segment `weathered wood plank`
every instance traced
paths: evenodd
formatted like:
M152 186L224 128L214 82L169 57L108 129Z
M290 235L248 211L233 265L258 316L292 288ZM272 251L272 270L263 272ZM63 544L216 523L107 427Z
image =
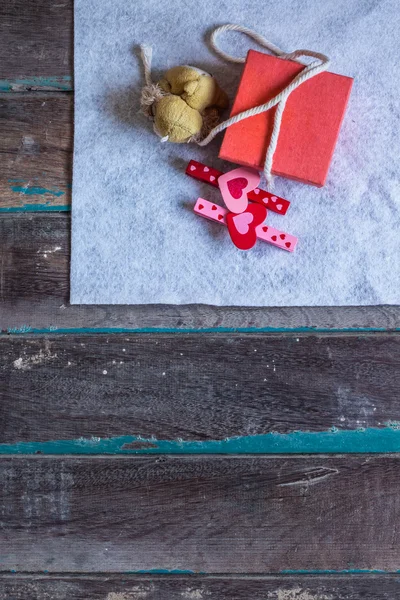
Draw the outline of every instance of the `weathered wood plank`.
M0 451L29 453L154 452L262 452L375 451L400 450L400 335L295 336L185 334L127 335L28 336L0 336L0 388L1 402ZM387 433L387 439L375 435L380 427Z
M13 208L27 209L31 207L37 209L44 208L65 207L70 204L72 172L73 98L71 94L43 94L0 94L0 127L1 131L0 144L1 159L0 164L0 206L2 210Z
M0 33L3 51L0 63L0 90L11 91L17 91L31 89L67 89L72 87L73 53L73 0L61 0L57 3L50 0L3 0L0 4Z
M400 579L397 575L327 576L266 576L262 577L172 576L137 576L124 574L120 576L30 576L6 575L0 576L0 600L152 600L339 600L393 600L400 595Z
M206 457L92 457L88 458L18 457L1 458L0 465L2 520L2 570L65 572L115 572L161 570L203 573L279 573L297 570L323 570L370 569L394 572L400 568L400 531L396 528L400 494L400 456L363 456L345 457Z
M400 328L400 307L389 306L371 307L349 307L343 308L327 307L255 308L195 306L80 306L69 306L69 254L70 220L67 214L28 214L3 215L0 220L0 329L4 331L11 330L60 330L72 328L157 329L215 329L219 330L232 329L301 330L378 328L393 330Z

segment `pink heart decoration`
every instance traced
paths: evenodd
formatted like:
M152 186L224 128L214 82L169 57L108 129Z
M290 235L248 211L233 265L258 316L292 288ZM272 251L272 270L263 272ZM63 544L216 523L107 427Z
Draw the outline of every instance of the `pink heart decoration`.
M256 170L240 167L218 177L218 184L225 204L230 212L237 214L243 213L248 208L248 193L256 189L260 182L260 175Z
M248 212L244 212L236 215L233 217L233 221L238 232L243 235L247 234L249 230L249 224L253 222L254 218L252 214Z
M257 236L256 228L265 221L267 214L267 210L263 205L256 203L251 203L248 208L244 213L236 214L228 212L225 217L229 233L235 246L242 250L247 250L251 248L256 244Z

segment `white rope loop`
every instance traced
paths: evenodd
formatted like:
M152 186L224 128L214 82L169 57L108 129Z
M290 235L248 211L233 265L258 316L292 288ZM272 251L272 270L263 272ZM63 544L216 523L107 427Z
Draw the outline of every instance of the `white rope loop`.
M221 50L217 43L217 39L219 35L227 31L234 31L245 34L261 46L267 49L272 53L278 56L285 54L280 48L261 35L247 27L233 24L227 24L217 28L212 32L210 42L211 46L215 53L228 62L239 63L237 64L245 63L246 57L241 58L230 55Z
M221 33L228 31L236 31L244 34L254 40L262 47L267 49L274 54L282 58L299 62L299 57L304 56L312 57L316 59L305 67L282 92L264 104L252 108L232 117L216 126L205 139L199 142L199 146L205 146L209 143L221 132L236 123L248 118L262 113L277 105L271 137L264 164L264 174L267 181L270 185L272 178L271 172L274 154L277 146L284 109L289 95L303 83L327 69L330 62L329 58L324 54L304 49L297 50L291 53L286 53L259 34L246 27L232 24L228 24L215 29L211 36L211 46L216 53L226 61L236 63L244 63L246 59L231 56L220 49L216 40Z
M140 47L142 60L144 69L144 73L146 85L150 86L152 85L151 72L152 60L152 56L153 52L152 47L145 44L141 44Z

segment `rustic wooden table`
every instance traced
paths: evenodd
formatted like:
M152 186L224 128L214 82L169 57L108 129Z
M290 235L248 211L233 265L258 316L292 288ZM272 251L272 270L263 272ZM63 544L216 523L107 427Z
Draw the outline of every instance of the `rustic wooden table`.
M298 308L250 309L193 306L77 307L68 304L73 112L72 43L73 0L3 0L0 6L0 317L1 333L0 480L1 484L0 599L209 600L251 599L256 600L379 599L400 597L400 531L397 525L400 506L400 386L400 307Z

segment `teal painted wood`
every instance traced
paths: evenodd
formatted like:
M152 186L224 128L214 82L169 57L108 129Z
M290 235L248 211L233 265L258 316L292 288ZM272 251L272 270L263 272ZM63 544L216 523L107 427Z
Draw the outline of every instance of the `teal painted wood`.
M19 206L9 207L0 207L0 213L12 213L47 212L70 212L72 206L68 205L51 205L46 203L42 204L33 204L27 203Z
M11 92L35 91L39 90L50 91L73 91L73 85L72 78L69 74L62 76L47 76L45 77L35 76L11 79L0 79L0 92L4 93Z
M243 573L240 576L253 578L258 576L267 577L275 577L279 575L292 576L296 575L301 576L322 575L320 576L339 575L400 575L400 569L396 570L368 569L344 569L340 570L328 569L283 569L285 570L270 572L264 572L256 575ZM156 575L180 576L184 575L195 576L208 576L207 572L187 569L152 568L147 570L146 569L123 571L121 575ZM13 569L2 571L3 574L23 575L26 572ZM34 572L36 576L51 574L50 570L39 570ZM96 577L102 574L96 571ZM239 577L235 573L234 577ZM215 575L210 575L210 577L215 577ZM229 574L224 575L229 577Z
M396 453L400 451L400 424L393 424L382 429L374 428L351 430L342 430L334 429L324 432L316 432L296 431L285 434L272 432L264 435L244 436L222 440L193 441L187 440L161 440L136 436L120 436L112 438L82 438L74 440L59 440L40 442L21 442L13 444L0 444L0 455L34 454L57 455L98 455L105 454L120 455L131 454L136 455L149 454L286 454L377 453Z
M27 325L17 328L7 328L6 333L19 335L24 334L31 334L44 335L49 333L62 335L69 334L168 334L175 333L186 334L193 334L216 333L226 334L230 333L247 334L267 333L276 334L347 334L360 334L383 333L395 334L400 332L400 328L358 327L339 328L295 327L219 327L189 328L163 328L159 327L133 328L94 327L88 328L83 327L79 328L59 328L55 326L47 328L33 328ZM246 311L246 306L242 308Z
M400 452L400 418L399 401L400 367L399 335L364 335L224 335L137 334L133 335L30 335L0 336L2 408L7 417L0 428L1 454L91 455L112 454L202 454L391 453Z
M305 569L295 570L288 569L270 573L266 572L258 575L265 577L280 575L287 575L285 576L296 575L304 576L311 575L396 575L400 575L400 569L394 571L377 569L344 569L340 570L328 569ZM208 573L201 571L195 571L187 569L176 569L155 568L146 570L146 569L125 571L121 575L158 575L179 576L183 575L198 576L204 576ZM14 569L12 569L1 572L6 574L8 573L18 575L25 573ZM50 574L49 570L35 571L37 576ZM248 575L253 578L256 575ZM98 572L96 576L100 575Z
M28 196L37 195L42 195L49 194L55 197L60 197L66 193L60 190L52 190L37 186L29 187L22 185L11 185L10 187L12 191L19 194L23 194Z
M13 206L0 206L0 212L30 212L35 211L39 212L56 210L69 212L71 209L71 205L67 203L65 204L52 204L55 198L60 198L65 195L65 191L58 189L53 189L47 188L37 185L31 185L31 180L12 180L8 180L10 192L11 191L18 195L17 205ZM43 198L43 203L20 203L21 195L29 197L35 196L39 196ZM72 184L65 184L69 191L72 187Z
M25 182L21 181L19 182L8 182L10 183L9 187L10 191L15 193L16 202L16 206L0 206L0 213L7 213L14 212L18 213L31 212L52 212L56 211L69 212L71 211L71 204L58 204L54 205L49 197L53 198L59 198L65 195L64 191L56 189L50 189L38 186L30 186ZM21 202L21 196L34 197L38 196L44 201L36 203Z

